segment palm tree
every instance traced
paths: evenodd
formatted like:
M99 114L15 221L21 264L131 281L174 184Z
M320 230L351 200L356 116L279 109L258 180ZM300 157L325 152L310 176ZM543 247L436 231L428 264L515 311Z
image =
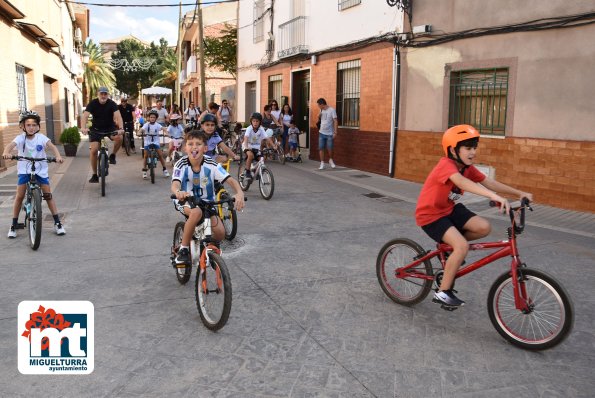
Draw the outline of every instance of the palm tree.
M169 88L173 88L178 75L177 60L177 55L172 51L166 54L161 63L158 67L162 72L158 73L159 78L153 82L153 86L161 85Z
M89 62L85 65L84 76L84 90L86 101L85 103L88 103L92 94L97 92L98 88L104 86L111 90L115 87L115 77L108 63L104 60L100 46L89 39L84 45L84 49L89 55Z

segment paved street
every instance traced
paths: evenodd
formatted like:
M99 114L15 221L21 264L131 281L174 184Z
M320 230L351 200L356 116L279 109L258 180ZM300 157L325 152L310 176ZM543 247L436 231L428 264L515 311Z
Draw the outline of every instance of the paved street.
M10 222L12 196L0 195L0 271L0 396L150 397L592 397L595 390L595 297L591 294L595 281L595 244L593 215L558 211L537 206L528 219L548 228L529 225L520 239L520 254L528 266L554 274L572 296L576 316L573 334L561 345L545 352L528 352L511 346L491 327L486 308L487 290L508 265L502 260L456 282L466 307L451 313L442 310L428 298L412 308L395 305L380 289L374 272L377 253L384 243L395 236L410 237L429 249L432 243L413 222L414 201L420 185L341 168L319 171L315 162L282 165L271 163L276 183L274 197L269 202L262 199L255 185L249 189L247 207L240 215L237 242L224 248L223 256L230 269L233 286L233 306L228 324L216 334L207 330L198 319L192 283L180 286L168 260L174 224L181 219L168 200L169 180L159 176L155 185L141 179L140 155L118 157L118 164L109 171L107 197L101 198L97 184L89 184L88 152L82 143L77 157L62 165L52 165L56 202L64 217L67 236L55 236L46 221L40 249L33 253L23 230L15 241L4 238ZM95 371L89 376L23 376L17 369L17 305L24 300L90 300L95 306ZM494 240L505 235L506 220L487 208L484 201L471 201L471 208L491 215ZM14 174L4 173L0 186L15 185ZM575 223L565 225L564 220L577 218Z

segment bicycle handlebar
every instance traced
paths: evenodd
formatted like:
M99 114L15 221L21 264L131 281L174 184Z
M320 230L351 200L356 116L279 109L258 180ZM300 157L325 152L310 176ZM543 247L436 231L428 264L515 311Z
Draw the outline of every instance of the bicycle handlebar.
M14 160L25 160L33 162L41 161L45 161L49 163L54 162L56 162L56 158L52 157L41 158L37 158L22 156L18 155L14 155L9 159Z
M201 207L207 205L219 205L225 203L231 203L235 202L235 198L232 197L218 201L207 201L196 197L192 195L178 202L183 203L189 201L191 205L195 207L197 206ZM175 194L171 194L169 199L177 199L177 196ZM244 201L248 201L246 197L244 197Z
M528 198L522 197L520 206L510 208L509 214L512 224L514 225L515 233L520 234L524 230L525 224L525 209L530 209L528 210L533 211L532 207L530 206L530 202ZM500 207L501 203L494 201L490 201L489 204L490 207ZM515 214L517 211L520 212L520 218L518 223L515 223Z

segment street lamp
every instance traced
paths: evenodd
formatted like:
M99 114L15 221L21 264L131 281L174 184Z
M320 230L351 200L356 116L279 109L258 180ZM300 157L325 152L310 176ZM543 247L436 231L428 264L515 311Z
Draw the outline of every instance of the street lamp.
M88 64L90 59L90 54L86 51L82 53L82 60L84 64Z

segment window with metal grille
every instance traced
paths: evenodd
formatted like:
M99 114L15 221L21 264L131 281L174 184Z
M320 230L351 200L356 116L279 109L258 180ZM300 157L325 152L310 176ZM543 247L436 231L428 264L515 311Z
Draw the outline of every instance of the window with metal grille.
M17 88L18 100L18 107L21 112L26 111L28 108L27 98L26 75L26 70L24 66L16 64Z
M357 5L361 4L361 0L338 0L338 10L341 11L352 7Z
M359 127L360 117L360 89L361 59L337 63L337 115L340 125L346 127Z
M269 102L272 100L276 100L278 104L282 104L281 100L282 92L282 74L275 75L269 76L268 89L268 96Z
M254 2L253 23L253 42L256 43L262 41L264 38L264 0L257 0Z
M449 127L460 124L471 124L483 134L505 136L509 72L508 68L491 68L490 69L455 71L450 74Z

